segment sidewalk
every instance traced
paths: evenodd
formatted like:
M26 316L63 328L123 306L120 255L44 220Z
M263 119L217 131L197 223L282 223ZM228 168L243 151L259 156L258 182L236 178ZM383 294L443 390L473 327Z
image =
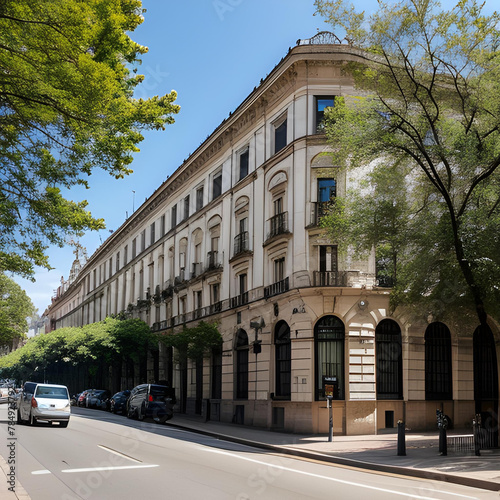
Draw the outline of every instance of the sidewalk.
M397 456L397 432L376 435L356 436L334 436L332 442L328 442L328 435L303 435L275 432L264 429L211 421L205 422L199 418L176 414L167 425L183 428L243 444L260 447L269 451L289 454L301 457L378 471L451 482L500 492L500 450L481 450L481 456L475 456L473 452L455 452L448 448L448 456L440 456L438 445L438 430L434 433L415 433L406 431L406 456ZM448 436L460 434L459 432L448 432Z

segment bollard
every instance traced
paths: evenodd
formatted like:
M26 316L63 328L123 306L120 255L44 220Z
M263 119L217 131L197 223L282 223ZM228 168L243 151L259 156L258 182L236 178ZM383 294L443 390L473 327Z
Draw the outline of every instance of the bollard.
M447 456L447 434L446 427L442 426L440 429L439 438L439 451L441 456Z
M405 432L405 423L399 419L398 424L398 433L397 454L399 456L406 456Z

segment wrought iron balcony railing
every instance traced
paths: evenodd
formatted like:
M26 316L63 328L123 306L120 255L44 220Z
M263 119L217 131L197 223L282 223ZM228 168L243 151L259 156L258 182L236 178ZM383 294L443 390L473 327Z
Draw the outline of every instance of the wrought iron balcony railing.
M268 231L266 240L282 234L289 233L288 224L288 212L282 212L268 219L267 223L267 227Z
M245 231L235 236L234 241L234 256L235 256L241 253L249 250L249 235L248 231Z
M271 285L264 288L264 298L268 298L276 295L281 294L289 290L289 277L286 277L286 278Z

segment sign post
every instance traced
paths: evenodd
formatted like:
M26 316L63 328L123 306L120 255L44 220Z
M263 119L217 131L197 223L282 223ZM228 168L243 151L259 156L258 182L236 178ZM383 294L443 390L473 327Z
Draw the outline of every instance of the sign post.
M338 397L338 386L337 377L331 377L323 376L323 391L327 401L327 407L329 411L329 429L328 442L332 442L333 438L333 401L335 397Z

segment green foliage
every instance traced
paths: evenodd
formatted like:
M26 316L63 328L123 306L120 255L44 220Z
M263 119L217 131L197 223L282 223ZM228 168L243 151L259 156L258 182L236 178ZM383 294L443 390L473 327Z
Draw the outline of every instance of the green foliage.
M149 326L140 319L131 319L121 320L113 318L106 318L105 320L78 328L63 328L30 339L23 347L0 359L0 369L3 376L11 376L20 380L28 378L33 372L53 366L57 363L67 363L73 365L88 363L93 364L104 361L109 364L114 360L127 358L138 361L139 356L145 356L149 350L154 350L158 348L157 337L151 333Z
M11 346L14 339L24 338L25 334L28 330L28 323L27 318L35 313L35 308L30 299L22 288L10 278L3 273L0 273L0 345L4 346L6 345Z
M160 337L160 340L167 346L175 348L181 361L189 359L198 360L209 354L213 348L222 346L222 338L216 324L211 324L201 321L198 326L190 328L185 328L180 332L173 334Z
M105 221L93 217L86 209L87 202L74 202L64 198L61 189L85 184L94 169L101 169L118 179L131 172L129 166L143 138L142 130L163 129L166 124L173 123L172 115L178 112L175 92L145 100L133 98L133 91L145 78L128 68L132 64L138 65L147 48L132 41L128 36L143 20L140 0L2 0L0 7L0 151L2 167L0 174L0 270L9 270L27 277L32 276L34 265L50 268L46 252L47 244L63 245L67 234L78 234L87 229L102 229Z
M350 63L345 68L353 77L358 95L338 99L327 117L327 134L334 150L334 162L360 172L369 165L377 177L387 172L387 178L369 179L372 188L380 191L367 195L367 202L355 195L346 201L341 224L353 224L365 247L375 244L379 255L386 259L394 258L394 273L399 281L393 297L395 304L414 300L424 308L453 311L475 310L481 322L486 321L485 307L493 317L500 318L500 298L498 284L500 277L500 250L498 232L500 220L500 54L497 50L500 33L500 14L483 15L482 8L475 0L461 0L449 11L441 10L439 3L426 0L404 0L392 5L379 2L379 10L368 19L345 0L315 1L316 7L332 26L343 29L350 40L364 51L364 57ZM361 220L362 216L375 225L372 231Z

